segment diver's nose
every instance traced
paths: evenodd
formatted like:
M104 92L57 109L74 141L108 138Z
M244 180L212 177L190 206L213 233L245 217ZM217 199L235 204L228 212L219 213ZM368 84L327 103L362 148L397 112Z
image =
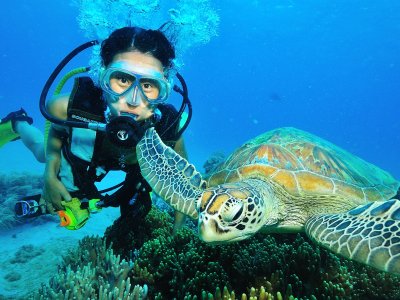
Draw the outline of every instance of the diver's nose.
M137 85L131 91L131 92L126 95L126 102L128 105L129 106L134 106L136 107L140 105L141 101L143 101L141 93Z

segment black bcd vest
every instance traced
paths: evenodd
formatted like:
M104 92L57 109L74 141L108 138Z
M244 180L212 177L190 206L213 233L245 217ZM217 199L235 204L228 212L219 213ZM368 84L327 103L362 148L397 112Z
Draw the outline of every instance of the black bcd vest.
M109 170L121 170L129 173L134 172L136 175L141 177L140 170L137 162L130 162L129 157L134 161L136 157L135 148L127 149L123 149L111 143L104 132L96 132L93 155L90 161L83 160L72 153L71 148L71 141L67 139L64 143L62 151L64 156L71 166L75 185L88 197L95 197L99 194L93 182L102 180ZM90 77L76 77L73 89L69 99L67 115L69 120L73 121L96 122L105 123L105 111L107 107L106 103L103 99L101 89L95 85ZM155 129L164 143L173 148L176 142L179 138L178 134L180 122L177 120L178 114L177 110L170 104L160 104L156 107L161 111L162 117L155 125ZM126 156L128 158L127 162L120 159ZM70 128L70 137L72 134L73 128ZM99 173L99 167L105 171Z

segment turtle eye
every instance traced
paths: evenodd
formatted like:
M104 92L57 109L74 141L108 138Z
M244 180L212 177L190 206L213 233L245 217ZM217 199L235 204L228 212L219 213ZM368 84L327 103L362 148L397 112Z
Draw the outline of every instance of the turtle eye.
M225 203L225 204L222 211L221 210L221 215L222 219L226 222L233 222L239 219L243 212L243 202L239 201L229 201Z

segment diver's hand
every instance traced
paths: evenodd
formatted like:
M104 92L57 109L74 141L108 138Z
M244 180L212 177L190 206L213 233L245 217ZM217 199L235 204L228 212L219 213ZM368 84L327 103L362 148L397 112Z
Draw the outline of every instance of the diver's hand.
M43 192L42 196L46 203L46 207L48 212L52 214L56 214L56 212L60 210L64 210L64 208L60 201L71 201L71 196L65 187L57 177L53 176L45 176Z

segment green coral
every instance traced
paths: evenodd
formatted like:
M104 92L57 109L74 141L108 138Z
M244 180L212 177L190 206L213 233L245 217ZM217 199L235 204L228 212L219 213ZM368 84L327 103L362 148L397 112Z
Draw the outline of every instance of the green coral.
M146 218L132 218L128 216L124 217L121 217L115 221L113 225L108 228L105 233L105 237L108 245L112 244L115 252L125 257L131 257L135 255L134 252L141 247L147 241L158 236L167 236L171 234L173 226L173 221L171 216L166 213L159 213L155 209L151 210Z
M164 299L177 299L215 296L216 287L223 286L235 291L237 295L249 295L251 288L260 291L262 287L269 296L265 299L288 299L295 296L299 299L309 299L378 298L383 299L400 298L400 277L377 271L352 261L340 258L328 251L313 244L302 234L282 235L267 235L259 234L250 239L235 243L213 246L199 240L195 231L185 227L174 236L172 234L172 218L166 213L153 209L141 224L130 228L130 245L139 245L135 240L136 235L144 242L137 253L136 263L141 269L145 268L152 277L154 284L149 281L141 282L149 285L149 296ZM127 250L115 249L121 253Z
M240 242L223 245L210 245L200 241L196 233L187 226L172 236L172 216L153 208L146 218L129 229L129 237L124 245L129 248L119 249L112 241L122 242L122 236L115 237L108 235L116 232L116 227L121 228L127 219L116 222L107 232L108 247L104 239L93 237L82 240L78 249L66 256L58 274L50 282L49 286L43 287L35 299L71 299L75 297L107 299L140 299L147 294L150 299L396 299L400 298L400 277L377 271L372 268L339 257L313 244L304 235L266 235L258 234L252 238ZM136 284L136 289L131 288Z
M187 294L193 294L202 289L210 290L215 288L216 285L225 285L229 282L228 274L224 271L219 262L208 259L208 255L214 256L211 249L206 249L208 246L198 240L189 229L182 229L177 236L161 236L147 242L143 246L140 250L138 260L138 264L142 266L147 266L149 272L154 275L154 279L157 284L157 290L163 293L166 298L176 297L181 299Z
M236 296L235 292L230 290L225 286L222 291L219 287L216 288L214 293L208 293L205 291L202 292L200 297L194 296L186 296L183 300L195 300L199 299L206 300L220 300L225 299L234 300L238 299L243 300L257 300L255 299L262 300L273 300L275 299L280 300L284 299L280 292L273 294L267 292L264 287L257 289L253 287L246 293ZM284 298L290 300L294 300L298 298L291 296ZM162 299L157 297L154 299Z
M332 297L337 297L341 298L352 295L354 291L349 281L337 275L340 269L342 271L340 267L340 260L334 255L326 251L311 244L300 235L286 236L259 235L247 241L242 242L242 246L234 249L235 253L232 257L232 272L236 274L238 278L244 280L237 280L235 286L245 286L252 283L258 286L264 285L269 293L280 291L286 291L282 294L288 295L288 289L297 295L304 295L309 297L314 294L325 298ZM224 256L228 254L223 250Z

